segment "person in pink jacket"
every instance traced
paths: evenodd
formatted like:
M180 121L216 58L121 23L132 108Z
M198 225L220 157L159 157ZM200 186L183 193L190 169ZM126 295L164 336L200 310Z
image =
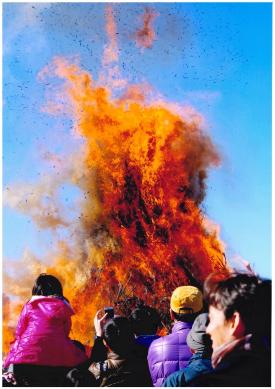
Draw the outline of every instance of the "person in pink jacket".
M15 335L15 339L11 346L10 351L4 362L4 369L14 366L14 372L16 377L16 369L21 375L23 368L23 375L27 375L39 370L34 367L46 367L50 371L58 367L69 368L77 366L87 361L87 357L84 351L79 348L69 337L71 326L71 317L74 312L68 301L63 295L62 285L56 277L46 274L41 274L36 280L32 290L32 297L24 306L20 315Z

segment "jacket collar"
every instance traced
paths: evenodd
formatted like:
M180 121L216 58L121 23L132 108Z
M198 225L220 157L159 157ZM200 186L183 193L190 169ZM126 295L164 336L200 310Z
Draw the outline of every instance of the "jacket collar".
M74 313L74 311L69 302L67 302L64 298L52 295L48 296L37 296L35 295L31 297L31 298L28 302L28 303L33 304L41 302L50 301L50 302L55 301L62 301L69 310L73 313Z
M174 325L173 324L172 333L173 333L182 331L186 329L191 329L193 324L193 323L184 322L180 321L176 321Z
M196 352L198 353L194 353L190 359L189 362L190 364L190 362L198 359L202 359L203 357L203 352Z
M38 295L40 296L34 295L34 297L33 295L29 301L31 303L38 300L47 300L45 301L49 300L56 299L59 297L53 296L48 296Z
M222 361L226 357L235 351L239 352L242 351L251 351L251 342L252 334L248 334L243 337L230 341L222 345L217 349L213 352L211 360L212 360L212 364L213 368L216 368Z

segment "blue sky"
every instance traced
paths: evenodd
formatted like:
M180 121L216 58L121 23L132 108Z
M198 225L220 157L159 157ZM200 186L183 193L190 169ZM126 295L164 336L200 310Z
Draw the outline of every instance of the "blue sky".
M204 203L205 213L221 226L221 236L227 245L227 257L239 255L250 261L259 275L271 277L271 36L272 3L155 3L151 5L158 14L154 22L156 39L152 48L140 50L133 41L133 34L140 25L140 19L146 3L116 3L114 9L118 33L119 63L122 76L132 82L148 82L169 101L184 104L188 103L204 115L209 131L223 158L222 167L210 172L207 197ZM48 153L60 153L66 143L66 150L74 150L80 141L71 137L71 120L65 117L53 117L40 110L46 99L46 87L37 80L38 72L57 55L69 57L79 56L81 66L97 78L100 71L104 46L107 42L104 24L104 3L4 3L3 11L3 189L17 182L34 183L46 174L54 172L54 166L46 162ZM26 248L38 255L46 253L53 244L54 236L51 231L38 229L29 216L5 206L3 217L3 247L5 262L19 260ZM69 206L72 217L79 192L65 183L60 193L62 206Z

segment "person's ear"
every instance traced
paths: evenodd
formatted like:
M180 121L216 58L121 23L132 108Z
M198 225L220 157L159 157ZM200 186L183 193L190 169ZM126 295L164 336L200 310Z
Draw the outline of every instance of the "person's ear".
M175 320L174 312L173 312L171 308L170 309L170 314L171 320Z
M230 334L236 338L240 338L245 335L245 326L239 312L234 312L232 316L229 320L229 326Z

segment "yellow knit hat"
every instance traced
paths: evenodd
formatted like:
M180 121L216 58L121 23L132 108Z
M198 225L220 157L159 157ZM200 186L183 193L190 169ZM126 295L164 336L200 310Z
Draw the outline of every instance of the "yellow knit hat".
M203 307L203 297L201 291L197 288L193 286L181 286L176 288L172 294L171 299L170 306L173 312L180 314L196 313L201 311Z

